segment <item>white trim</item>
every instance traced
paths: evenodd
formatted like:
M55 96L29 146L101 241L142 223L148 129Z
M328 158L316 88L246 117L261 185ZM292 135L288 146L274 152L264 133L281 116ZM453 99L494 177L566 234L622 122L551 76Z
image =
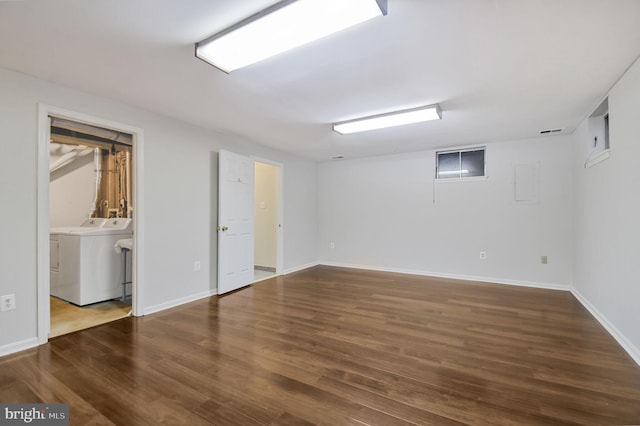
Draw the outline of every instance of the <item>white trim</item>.
M282 274L284 262L284 165L279 163L278 168L278 223L279 225L278 230L277 253L276 272L276 276Z
M450 183L469 182L486 181L488 177L486 176L477 176L473 177L451 178L435 178L434 180L436 184Z
M36 290L37 298L36 302L37 312L37 344L43 344L47 342L50 329L50 305L49 244L49 194L50 174L49 170L50 140L50 127L49 110L46 105L38 104L38 119L37 123L38 129L37 152L37 184L36 193L37 197L36 212L37 255L36 284Z
M467 145L465 146L456 148L436 150L435 152L437 158L437 154L460 153L464 152L484 150L486 151L486 146L484 145Z
M606 149L586 161L584 166L586 167L584 168L589 168L609 158L610 156L611 149Z
M570 291L570 286L563 284L541 283L537 282L525 281L479 276L474 276L454 274L442 273L430 271L418 270L399 268L371 266L367 265L348 264L324 261L320 261L319 264L329 266L348 268L362 269L385 272L389 272L434 277L468 281L472 281L506 285L530 287L535 288L555 290L566 291Z
M283 275L285 275L304 270L321 264L320 262L312 262L310 263L309 263L289 268L283 272Z
M131 128L130 130L133 136L133 153L132 164L134 172L134 205L133 223L134 231L134 249L132 255L133 274L132 293L132 316L142 316L144 311L144 291L145 287L144 270L144 191L144 134L143 129L137 128Z
M11 354L38 346L40 344L38 338L35 337L24 340L12 343L6 345L0 346L0 357Z
M217 295L217 290L214 289L179 298L156 305L150 306L144 309L143 315L147 315L155 313L186 304L191 302L210 297Z
M143 130L137 127L132 126L73 111L39 103L37 107L38 115L38 136L37 145L38 149L37 166L37 279L37 340L39 344L47 343L50 323L49 298L49 187L49 135L50 129L49 116L53 116L83 123L122 131L133 135L133 155L134 187L133 201L134 211L133 225L134 229L133 274L133 283L132 288L134 305L132 307L134 317L143 314L144 301L143 297L144 277L144 228L143 224L144 210L144 201L143 192L144 180L143 153L144 139Z
M608 320L606 316L599 311L595 306L574 287L569 288L574 296L608 332L640 367L640 348L636 347L633 343Z

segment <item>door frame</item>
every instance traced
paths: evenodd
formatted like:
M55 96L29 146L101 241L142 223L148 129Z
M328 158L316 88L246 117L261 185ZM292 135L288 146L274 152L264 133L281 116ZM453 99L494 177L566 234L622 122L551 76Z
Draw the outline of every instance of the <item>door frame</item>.
M133 177L134 181L133 202L134 210L133 225L132 278L132 312L134 316L141 316L144 312L144 220L144 182L143 155L144 139L143 130L140 128L73 111L68 110L45 104L39 102L38 106L37 169L37 283L37 337L39 345L47 342L50 329L50 280L49 237L50 227L49 220L50 174L49 169L50 157L50 116L129 133L133 135L132 157Z
M278 212L277 216L278 220L277 245L276 262L276 270L275 277L283 274L283 235L284 226L283 222L284 198L283 196L284 192L283 181L284 183L284 167L282 163L261 157L253 155L249 157L254 161L254 168L256 162L266 164L277 167L278 171L277 176L277 204ZM255 184L254 186L254 198L255 196Z

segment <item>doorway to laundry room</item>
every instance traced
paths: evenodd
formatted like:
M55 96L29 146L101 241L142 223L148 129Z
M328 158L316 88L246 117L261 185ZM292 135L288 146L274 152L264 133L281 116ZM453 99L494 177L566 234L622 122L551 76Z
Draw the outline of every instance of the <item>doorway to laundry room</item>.
M281 168L279 164L257 161L253 162L255 167L254 208L254 282L270 278L280 273L281 249L281 179Z
M50 319L49 338L91 327L128 316L132 312L134 183L133 174L133 135L113 129L50 115L49 174L49 283Z

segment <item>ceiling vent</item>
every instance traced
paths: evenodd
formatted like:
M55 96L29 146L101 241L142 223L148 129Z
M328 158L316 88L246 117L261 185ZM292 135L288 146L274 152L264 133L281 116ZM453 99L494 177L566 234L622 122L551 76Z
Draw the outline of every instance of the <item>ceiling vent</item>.
M542 135L557 133L561 132L564 130L560 128L561 129L553 129L541 130L539 133Z

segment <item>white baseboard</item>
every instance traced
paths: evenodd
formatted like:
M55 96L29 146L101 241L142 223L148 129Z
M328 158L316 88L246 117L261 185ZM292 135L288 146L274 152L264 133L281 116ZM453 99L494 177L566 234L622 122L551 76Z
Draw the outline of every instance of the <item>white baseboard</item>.
M468 281L474 281L508 285L521 286L555 290L570 291L570 285L533 282L480 276L474 276L454 274L442 273L430 271L418 270L399 268L383 267L364 265L349 264L325 261L320 261L319 264L323 265L348 268L362 269L387 272L444 278Z
M605 315L600 312L597 308L576 289L572 287L571 292L580 302L624 349L640 367L640 349L631 342L609 321Z
M216 295L218 290L208 290L208 291L197 293L193 295L188 296L176 299L156 305L151 306L144 308L144 312L143 315L147 315L175 307L198 300Z
M13 343L1 346L0 347L0 357L35 347L39 345L37 337L32 338Z
M287 269L284 271L283 275L289 274L303 270L312 267L316 266L320 264L319 262L312 262L307 264L306 264Z
M151 306L144 308L143 315L147 315L155 313L201 299L217 295L217 290L208 290L210 291L203 292L177 299L172 300L161 304ZM310 263L285 270L283 274L288 274L319 265L317 262Z

